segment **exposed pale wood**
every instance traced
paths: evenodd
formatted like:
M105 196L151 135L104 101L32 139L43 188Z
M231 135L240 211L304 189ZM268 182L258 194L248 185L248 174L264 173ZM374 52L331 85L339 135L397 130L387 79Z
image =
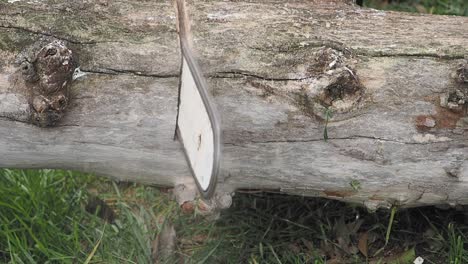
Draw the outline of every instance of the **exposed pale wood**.
M440 105L440 97L454 90L468 89L467 85L456 81L456 71L468 51L468 18L409 14L363 9L348 4L305 1L188 1L189 10L194 19L192 27L196 47L223 120L224 154L219 188L225 192L240 188L263 188L310 196L321 196L363 203L372 208L394 204L413 206L428 204L468 204L468 118L466 112L455 112ZM121 179L171 186L192 182L179 143L173 140L177 107L177 91L180 60L173 5L168 1L102 1L93 2L81 1L0 2L0 112L0 167L66 168L88 171ZM20 51L42 36L52 36L69 41L68 45L79 56L81 69L88 74L72 83L73 99L63 120L54 128L41 128L6 118L29 106L11 81L14 74L13 60ZM317 100L314 96L317 87L329 77L311 70L317 63L315 54L323 46L341 51L362 85L362 97L353 107L335 113L327 126L329 141L323 141L324 117L319 104L303 102L305 97ZM428 117L436 123L427 127L421 126L421 118Z

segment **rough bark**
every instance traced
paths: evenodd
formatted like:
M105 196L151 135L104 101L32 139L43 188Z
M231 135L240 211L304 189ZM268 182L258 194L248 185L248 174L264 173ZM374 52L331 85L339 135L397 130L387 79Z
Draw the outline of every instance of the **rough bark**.
M188 6L193 22L194 43L222 118L224 141L224 154L218 190L226 192L241 188L270 189L293 194L327 197L362 203L371 208L394 205L415 206L430 204L468 204L468 110L468 67L464 58L468 53L468 18L397 13L358 8L347 1L305 1L189 1ZM170 1L36 1L0 2L0 167L76 169L114 177L118 179L170 186L192 183L180 144L173 140L177 110L177 92L180 58L176 28L175 10ZM41 39L62 39L78 58L80 68L86 75L75 80L70 87L70 102L62 119L53 127L42 128L28 123L24 116L30 107L27 97L18 84L18 70L14 63L19 53ZM326 130L329 140L323 139Z

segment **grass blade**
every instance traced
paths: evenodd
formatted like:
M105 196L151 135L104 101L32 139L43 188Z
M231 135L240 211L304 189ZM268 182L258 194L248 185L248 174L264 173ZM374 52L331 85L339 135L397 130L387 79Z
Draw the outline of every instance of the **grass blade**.
M100 238L97 242L90 254L88 256L84 263L85 264L89 264L92 259L94 256L103 238L105 231L106 226L105 224Z

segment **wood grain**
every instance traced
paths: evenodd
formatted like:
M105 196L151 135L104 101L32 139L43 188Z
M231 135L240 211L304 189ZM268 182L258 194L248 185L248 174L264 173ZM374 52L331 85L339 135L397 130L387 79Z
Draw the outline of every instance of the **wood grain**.
M468 117L465 104L454 110L440 104L442 98L456 91L467 92L467 84L457 82L456 73L468 52L468 17L435 16L362 9L346 1L299 1L188 1L187 5L192 21L194 44L222 119L224 153L219 184L219 192L230 192L238 188L271 189L293 194L327 197L364 204L370 208L387 207L396 204L407 207L431 204L468 204ZM62 1L0 3L0 113L0 167L41 168L62 168L88 171L118 179L170 186L192 182L180 144L173 140L177 108L177 92L180 61L174 7L170 1ZM21 92L15 89L14 77L16 72L13 62L19 52L43 36L65 40L79 58L80 69L87 74L71 83L72 99L63 120L52 128L37 128L20 119L28 106ZM337 66L329 67L320 56L329 47L339 61ZM325 117L322 111L328 107L335 111L326 128L330 139L324 142ZM356 81L357 92L346 92L352 80Z

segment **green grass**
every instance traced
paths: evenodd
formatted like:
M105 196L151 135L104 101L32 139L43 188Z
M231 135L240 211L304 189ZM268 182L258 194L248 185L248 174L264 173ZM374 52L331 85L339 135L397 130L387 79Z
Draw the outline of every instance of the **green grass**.
M224 261L228 263L325 263L319 251L321 243L333 243L328 239L333 237L331 223L329 223L327 217L339 216L334 214L339 213L335 209L336 203L309 202L303 198L271 194L241 194L234 198L233 207L222 214L221 218L206 232L206 244L202 245L190 258L194 262L218 263ZM354 211L349 206L348 211ZM328 211L333 215L328 215ZM206 256L211 256L206 260Z
M385 263L411 263L418 256L422 256L426 263L468 263L468 254L466 250L466 237L468 230L464 223L465 219L463 212L454 210L442 210L431 207L404 209L380 210L374 213L368 212L363 208L324 199L297 197L278 194L242 194L235 197L233 207L222 214L220 219L204 231L205 241L194 250L190 260L194 263L332 263L366 263L370 261ZM368 235L368 259L359 249L358 245L363 233ZM201 231L204 225L199 224L195 229ZM181 233L194 231L189 228Z
M392 1L378 0L364 0L364 6L369 7L380 9L410 12L427 13L431 14L450 15L468 16L468 1L464 0L396 0Z
M84 257L80 251L80 241L87 238L81 235L79 223L81 217L76 213L83 198L83 194L80 190L78 182L74 182L72 177L66 177L67 172L41 171L40 175L31 171L3 170L0 175L0 259L4 261L10 260L19 263L42 263L47 260L56 261L65 261L70 259Z
M155 226L155 216L148 212L141 202L136 202L131 205L124 199L111 192L106 194L115 196L114 207L120 217L111 224L106 222L95 215L88 213L84 209L88 194L87 187L91 184L95 186L103 185L100 181L88 175L65 171L41 170L37 171L25 170L0 170L0 263L84 263L88 258L90 263L149 263L151 259L151 250L150 243L158 231ZM155 189L147 190L142 187L135 189L132 199L141 200L153 197L159 192ZM153 203L153 208L159 207L159 203Z
M456 232L453 223L451 223L448 225L449 249L449 263L452 264L458 264L467 263L468 259L467 258L467 253L464 248L465 238L458 232Z
M0 170L0 263L152 263L152 243L162 226L169 222L173 223L177 231L176 254L164 263L216 263L373 263L408 263L417 256L423 256L427 263L446 263L455 264L468 263L468 253L466 249L466 239L468 227L463 224L465 217L462 212L454 210L441 210L430 207L369 212L361 207L325 199L309 198L270 193L238 193L234 198L232 207L224 211L217 221L201 216L196 210L192 213L183 213L175 202L170 199L170 191L133 184L121 184L89 175L65 171L41 170L37 171ZM86 212L86 204L96 195L115 212L115 217L106 221L100 217L99 212ZM368 245L364 250L359 244Z

